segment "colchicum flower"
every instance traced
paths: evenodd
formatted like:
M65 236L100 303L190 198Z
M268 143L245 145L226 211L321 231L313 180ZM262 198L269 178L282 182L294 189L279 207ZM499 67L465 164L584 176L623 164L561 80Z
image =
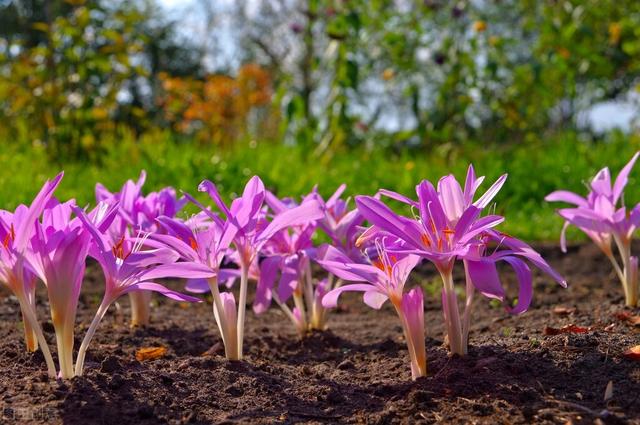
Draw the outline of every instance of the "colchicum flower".
M56 336L60 373L60 377L67 379L74 376L73 362L74 328L78 302L86 265L85 261L88 253L90 238L77 219L71 219L71 210L74 200L64 203L54 203L45 209L42 223L37 223L35 236L32 240L33 252L27 255L27 259L31 267L39 278L43 281L47 288L52 320Z
M262 181L255 175L246 185L242 195L234 200L229 207L223 202L214 184L206 179L199 186L199 191L208 193L212 200L225 216L227 225L234 229L233 241L236 251L235 259L237 260L240 271L240 287L237 314L224 310L225 306L236 305L231 300L232 294L226 296L224 305L221 299L216 300L216 317L222 333L225 327L232 333L227 318L236 317L236 342L231 341L231 337L223 338L227 358L241 360L243 353L244 329L248 279L250 268L265 245L276 233L290 226L294 226L322 218L322 212L316 201L306 202L299 206L288 210L277 215L270 221L266 220L263 205L267 194ZM213 222L222 220L190 196L185 195L208 215ZM212 293L217 289L217 285L211 284ZM226 326L220 322L227 322Z
M444 176L438 183L438 190L426 179L416 187L418 202L385 190L382 194L409 204L417 212L416 217L412 219L398 215L377 198L366 196L356 196L356 204L360 212L373 226L361 236L361 242L386 235L401 240L401 245L392 249L396 254L414 254L431 261L436 267L443 279L443 309L449 346L453 353L464 356L467 352L471 308L475 287L486 295L490 294L501 299L505 293L496 289L500 282L492 272L496 261L504 260L515 268L521 287L521 294L530 300L531 287L530 270L523 266L521 258L532 262L564 286L565 282L531 247L518 240L496 232L493 228L504 221L504 217L496 215L481 216L482 211L496 195L506 180L506 175L501 176L477 201L472 200L484 177L476 178L474 169L470 165L463 190L453 175ZM453 267L456 260L463 260L467 274L465 311L464 316L460 317L458 301L453 282ZM498 247L511 245L511 249L487 255L490 242L496 242ZM493 291L484 291L490 283Z
M25 259L31 249L31 240L36 230L36 223L63 177L61 172L54 180L46 182L29 207L22 205L17 208L13 214L7 211L0 211L0 238L2 242L0 249L0 282L6 285L19 301L24 325L26 346L28 351L36 351L39 345L45 358L50 376L55 377L56 371L54 362L37 318L35 293L36 285L36 278Z
M105 279L105 292L102 301L81 345L75 367L75 375L82 375L86 350L99 324L111 304L121 296L125 294L137 291L154 291L174 300L192 302L201 302L198 298L185 295L169 289L154 281L161 278L207 278L213 275L209 268L196 262L175 262L181 257L176 251L166 248L143 250L148 234L141 234L134 240L125 239L124 236L114 244L111 240L94 222L99 221L99 217L91 217L75 206L73 211L80 219L86 231L91 235L92 241L89 253L101 266Z
M228 220L224 221L208 211L213 221L203 226L192 228L187 224L168 217L159 217L158 221L164 228L167 234L153 234L151 239L175 250L184 261L200 264L208 269L212 275L206 278L191 279L188 283L186 289L192 292L202 292L211 291L213 298L213 311L224 343L226 358L234 360L239 360L237 330L236 309L233 294L229 293L220 293L219 284L235 277L235 273L221 268L225 255L230 252L230 247L237 230Z
M610 170L606 167L599 171L590 183L590 190L586 198L572 192L563 190L556 191L548 195L545 200L551 202L563 202L574 204L575 208L566 208L556 211L565 221L561 235L561 249L566 253L566 244L565 231L569 225L574 225L584 232L603 252L611 262L623 286L626 305L633 307L637 306L639 302L638 259L631 252L631 242L633 235L640 224L640 202L629 212L624 205L619 205L623 199L624 188L628 182L628 177L640 154L638 151L620 172L612 185ZM612 250L612 243L614 241L623 264L621 268Z
M356 263L342 252L332 247L327 248L324 259L319 261L320 265L343 280L362 283L347 284L328 292L322 299L323 306L327 308L334 308L341 293L348 291L364 292L363 299L368 306L379 310L388 299L394 307L400 319L406 340L411 362L412 379L416 379L421 376L427 376L424 325L423 294L421 288L414 288L405 294L404 289L405 283L414 267L420 262L420 256L409 254L400 258L386 251L383 239L376 243L376 258L368 264Z
M289 226L275 233L264 246L261 253L265 257L260 264L259 275L253 309L256 314L261 314L267 310L273 299L292 322L300 336L304 336L308 330L324 330L326 326L325 310L321 304L321 297L328 291L329 282L325 280L314 281L310 263L317 255L317 250L313 244L312 238L318 226L318 220L309 219L296 225ZM291 200L280 200L271 193L267 192L266 201L276 218L280 214L287 214L289 210L300 206ZM304 197L301 205L311 202L318 205L318 198L312 195ZM294 302L294 309L290 308L286 303L292 297ZM280 277L277 290L273 288L279 275Z
M118 205L118 214L108 232L111 236L113 244L123 236L127 239L136 239L139 232L155 232L159 230L156 219L161 216L174 218L187 202L183 197L178 197L175 190L169 186L157 192L151 192L145 196L142 192L142 188L146 180L146 173L144 169L136 182L128 180L117 193L112 193L101 184L95 184L96 202L112 205ZM150 304L152 291L140 290L129 293L132 315L131 326L145 326L149 324L151 312Z

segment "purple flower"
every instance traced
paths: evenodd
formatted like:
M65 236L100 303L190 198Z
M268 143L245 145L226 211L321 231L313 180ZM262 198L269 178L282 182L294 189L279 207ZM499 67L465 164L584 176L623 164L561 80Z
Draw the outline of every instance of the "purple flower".
M640 154L638 151L619 173L612 185L610 170L606 167L599 171L590 183L590 191L586 198L572 192L563 190L556 191L548 195L545 199L550 202L563 202L574 204L575 208L566 208L558 210L558 214L566 220L561 233L561 249L566 253L566 240L565 233L568 225L574 225L584 232L603 252L611 262L623 286L625 293L626 305L631 306L638 305L640 291L637 278L637 258L631 255L631 238L640 224L640 202L631 211L627 211L626 207L618 205L623 196L624 189L628 181L628 177ZM612 240L616 244L622 263L622 268L612 251Z
M406 339L411 361L411 365L412 379L416 379L421 376L426 376L426 356L425 339L423 294L421 288L415 288L403 295L400 308L402 312L401 320Z
M21 205L12 213L5 211L0 211L0 239L2 243L0 250L0 282L4 283L19 301L24 324L26 345L29 351L36 351L39 344L45 358L50 376L55 377L56 373L55 365L37 318L35 303L36 278L25 259L32 249L31 240L36 230L36 225L43 210L53 195L63 176L61 172L54 180L46 182L29 207Z
M278 214L270 221L266 220L263 208L266 196L266 191L263 183L259 177L255 176L247 182L242 196L234 199L229 208L223 201L215 185L206 179L198 187L199 191L208 193L214 203L227 219L224 221L189 195L185 195L188 199L200 207L203 212L208 215L212 222L220 228L227 226L234 228L233 243L236 249L236 257L240 270L240 289L237 312L236 337L235 342L230 334L225 336L225 330L230 328L230 324L220 322L231 316L224 309L228 302L223 304L220 296L217 292L217 285L210 285L214 299L215 313L223 338L227 358L241 360L243 352L244 328L248 279L250 269L265 245L269 241L279 232L287 227L299 225L306 222L320 219L322 215L319 205L316 201L307 202Z
M311 196L318 200L325 216L318 222L319 226L331 239L334 246L338 247L349 256L355 255L354 259L359 258L360 254L356 246L356 241L361 231L359 227L362 223L365 220L357 209L349 210L349 200L344 200L340 197L346 188L346 185L342 184L329 199L325 202L315 188Z
M145 196L142 192L142 188L146 180L146 173L143 169L137 182L128 179L118 193L112 193L101 184L96 184L96 199L98 203L102 202L118 206L118 214L108 232L111 236L113 243L123 236L127 239L132 238L140 231L153 232L159 231L156 220L159 216L175 217L187 202L184 197L178 198L174 189L170 187L164 188L158 192L152 192ZM129 293L132 310L132 326L149 325L150 311L151 291L141 290Z
M311 257L315 256L316 251L312 242L312 237L318 225L316 220L311 219L297 225L293 225L276 232L265 244L260 253L266 257L261 263L253 308L257 315L267 310L273 298L291 320L301 336L307 332L308 328L315 329L324 329L323 309L317 310L322 305L314 299L316 294L311 269ZM299 207L296 203L290 200L280 200L271 193L267 192L266 201L276 217L281 214L288 214L291 209ZM311 196L306 196L301 205L311 202L318 205L318 200ZM293 312L286 303L293 296L295 307ZM278 289L274 292L272 287L280 274Z
M419 263L420 257L416 255L404 255L401 259L385 250L384 239L376 244L377 252L377 258L367 264L363 263L356 263L340 251L332 247L328 247L323 260L318 261L320 265L327 270L345 281L360 282L341 286L328 292L322 299L322 303L325 308L331 308L336 307L339 296L344 292L349 291L363 292L363 300L368 306L379 310L386 301L390 300L400 318L406 339L411 361L412 379L426 375L426 357L424 335L424 318L422 294L421 289L414 289L405 294L404 289L405 283L414 267Z
M474 169L470 165L463 189L451 174L439 180L437 189L426 179L416 187L418 202L414 201L394 192L384 191L379 193L410 205L416 211L416 217L412 219L398 215L378 199L366 196L356 196L356 203L360 212L373 226L361 236L359 242L372 240L386 235L398 240L398 246L392 249L395 253L414 254L427 259L434 263L443 280L443 309L449 344L452 352L463 355L467 352L468 324L475 285L484 294L501 298L504 292L495 288L499 283L493 274L489 275L496 261L505 260L515 268L520 282L522 301L521 307L513 312L528 308L532 290L529 269L522 266L522 257L553 276L560 284L565 283L535 251L522 242L506 236L497 236L493 228L505 220L502 216L494 215L481 216L482 211L496 195L506 179L506 175L501 176L481 197L473 201L476 192L484 177L476 178ZM452 272L454 264L457 259L464 260L467 276L465 314L461 320L458 308L458 298L455 292ZM506 245L511 244L512 249L497 254L487 255L487 243L491 241Z
M27 260L36 274L46 284L58 351L58 357L61 377L67 379L74 376L73 361L74 327L79 296L85 270L85 262L89 248L90 236L83 230L79 221L70 219L70 203L53 203L43 212L43 223L36 223L36 233L32 240L33 252L27 253Z
M111 304L122 295L136 291L146 290L158 292L165 296L179 301L200 302L198 298L191 297L171 290L153 280L161 278L207 278L213 275L210 268L197 262L185 262L175 263L181 257L176 251L166 248L161 248L146 250L142 249L149 234L143 234L132 240L123 237L114 243L94 221L100 221L104 222L110 220L110 215L115 215L117 206L111 208L111 212L106 212L105 218L87 216L84 211L74 206L73 211L81 221L86 231L91 235L92 241L90 249L90 255L97 260L101 267L105 278L105 292L104 297L81 345L75 368L75 375L81 375L83 368L86 351L98 325Z

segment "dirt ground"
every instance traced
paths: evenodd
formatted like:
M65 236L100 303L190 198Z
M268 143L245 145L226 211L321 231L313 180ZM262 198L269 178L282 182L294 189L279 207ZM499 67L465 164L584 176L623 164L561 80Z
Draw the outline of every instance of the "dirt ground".
M367 308L356 293L343 296L340 308L330 313L330 330L299 341L283 314L274 308L260 317L247 313L246 362L226 362L209 301L194 306L154 297L153 324L145 329L128 328L128 299L122 298L119 312L113 307L101 325L88 353L84 376L63 383L48 380L42 355L25 353L17 301L4 290L0 297L0 400L2 423L128 424L195 423L547 423L640 423L640 362L623 357L623 351L640 343L640 328L622 319L620 312L640 316L640 310L624 309L622 290L605 258L591 245L573 246L565 256L553 245L541 246L544 256L568 279L569 289L564 290L545 276L535 275L536 292L530 311L514 318L484 298L476 301L468 357L449 357L443 343L443 320L432 268L422 268L419 279L426 283L426 321L429 376L412 383L407 353L398 319L388 305L379 312ZM102 295L100 271L91 267L79 307L76 337L76 350ZM164 346L168 353L159 359L140 362L134 357L138 348ZM586 333L545 335L545 327L561 328L569 323L589 328ZM55 354L55 345L51 322L46 320L43 327ZM613 396L605 402L607 383L612 382ZM513 282L512 272L505 270L506 280ZM47 317L43 307L39 318Z

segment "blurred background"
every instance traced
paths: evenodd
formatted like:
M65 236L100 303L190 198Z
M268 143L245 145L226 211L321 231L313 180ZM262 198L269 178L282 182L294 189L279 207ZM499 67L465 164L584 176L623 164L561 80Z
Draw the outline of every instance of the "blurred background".
M452 172L462 179L469 162L490 179L509 171L510 179L497 200L497 210L507 215L506 230L534 239L555 239L562 222L543 201L544 195L559 187L584 191L584 182L605 164L616 172L640 146L640 3L636 0L478 0L474 1L416 0L139 0L127 1L37 0L0 0L0 209L29 201L44 179L64 168L66 176L59 195L91 204L96 180L114 190L145 168L148 173L147 191L167 185L192 192L203 177L214 180L232 197L252 174L259 174L280 195L301 195L319 183L321 193L330 193L342 182L349 184L349 194L372 193L382 186L412 195L416 182ZM628 196L640 195L633 177Z

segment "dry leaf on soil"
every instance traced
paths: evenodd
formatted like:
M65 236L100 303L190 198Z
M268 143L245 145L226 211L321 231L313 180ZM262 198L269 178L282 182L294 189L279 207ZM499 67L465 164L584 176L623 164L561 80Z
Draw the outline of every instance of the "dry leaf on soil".
M570 307L558 306L553 309L553 313L557 315L569 315L575 313L577 309L574 307Z
M166 354L167 350L165 347L144 347L146 348L141 348L137 350L135 356L138 361L154 360L162 357Z
M571 324L559 328L555 328L547 326L542 333L545 335L573 334L587 333L591 331L591 327L583 327Z
M621 321L624 321L634 326L640 326L640 316L636 315L632 315L631 313L622 311L624 312L619 312L614 314L615 318Z
M626 358L637 361L640 361L640 345L635 345L637 346L632 347L624 352L623 354Z

